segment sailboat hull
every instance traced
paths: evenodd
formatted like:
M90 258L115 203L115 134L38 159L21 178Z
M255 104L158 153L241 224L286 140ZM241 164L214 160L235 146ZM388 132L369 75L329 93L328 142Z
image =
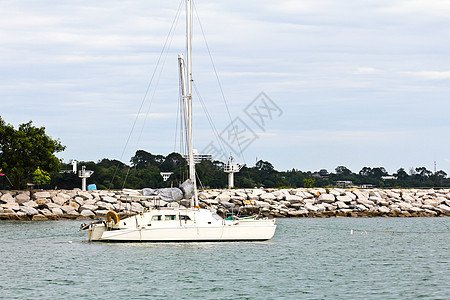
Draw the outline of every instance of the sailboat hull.
M152 220L152 216L159 216L160 212L155 211L134 216L121 221L115 225L107 223L103 224L93 224L90 229L90 240L102 242L200 242L233 241L262 241L271 239L275 232L276 227L274 219L264 219L216 220L212 218L205 222L201 222L208 214L199 212L188 221L182 220L166 220L158 221ZM127 228L126 223L134 225ZM167 215L176 215L169 211Z

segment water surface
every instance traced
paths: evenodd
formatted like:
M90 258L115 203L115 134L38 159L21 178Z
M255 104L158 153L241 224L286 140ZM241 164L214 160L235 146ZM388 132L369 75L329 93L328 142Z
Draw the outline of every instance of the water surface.
M0 248L1 254L0 299L42 299L71 298L96 299L109 297L113 298L146 299L153 297L191 299L296 299L351 298L410 299L414 298L433 299L450 299L450 218L330 218L326 219L279 219L277 230L273 239L266 242L184 243L139 243L117 244L87 243L87 231L78 232L81 221L32 222L0 221Z

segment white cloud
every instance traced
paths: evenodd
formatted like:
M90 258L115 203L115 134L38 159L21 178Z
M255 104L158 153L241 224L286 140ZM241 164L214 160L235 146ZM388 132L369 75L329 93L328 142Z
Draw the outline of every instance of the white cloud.
M375 68L369 67L358 67L355 71L351 72L354 74L360 74L364 75L375 74L381 73L382 71Z
M406 72L400 72L401 74L408 75L428 80L437 80L450 79L450 71L410 71Z

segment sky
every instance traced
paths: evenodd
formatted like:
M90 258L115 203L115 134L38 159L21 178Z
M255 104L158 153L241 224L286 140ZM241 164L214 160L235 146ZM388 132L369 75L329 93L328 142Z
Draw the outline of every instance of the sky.
M450 17L450 1L446 0L350 0L287 0L207 1L196 0L195 6L193 50L194 102L194 143L199 152L212 152L225 145L221 153L252 166L260 159L271 162L277 170L299 169L303 171L325 169L331 172L341 164L356 173L364 167L385 167L389 173L424 166L433 172L435 167L450 174ZM128 162L137 149L164 155L180 150L177 118L179 94L177 55L184 52L184 15L177 16L180 1L83 1L32 1L0 1L0 116L15 127L31 120L35 126L45 126L47 134L68 147L56 156L64 160L97 161L106 158ZM230 131L232 119L238 131ZM173 35L168 35L174 23Z

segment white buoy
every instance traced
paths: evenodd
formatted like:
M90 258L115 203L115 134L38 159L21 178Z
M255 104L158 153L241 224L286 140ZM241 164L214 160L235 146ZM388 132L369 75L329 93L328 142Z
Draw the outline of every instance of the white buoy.
M351 229L350 234L353 235L353 229Z
M69 244L72 244L72 241L68 241Z

